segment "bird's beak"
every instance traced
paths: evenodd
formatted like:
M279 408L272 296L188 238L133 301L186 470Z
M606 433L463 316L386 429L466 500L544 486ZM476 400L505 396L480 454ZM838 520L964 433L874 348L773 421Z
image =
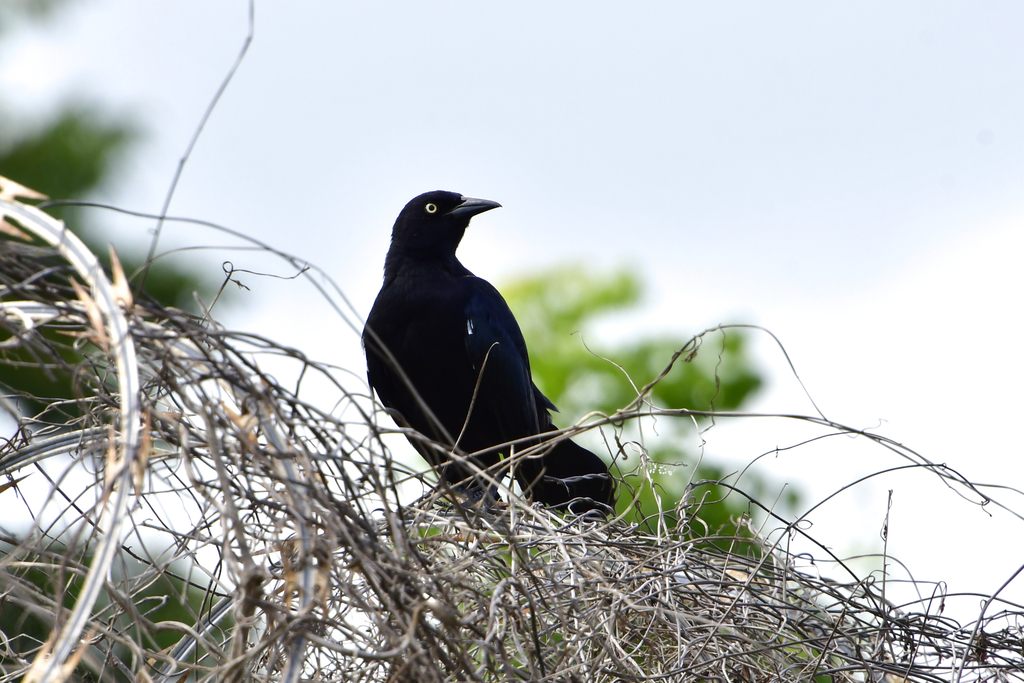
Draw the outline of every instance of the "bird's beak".
M502 207L499 203L490 200L473 198L462 196L462 202L449 212L448 215L470 218L476 215L492 209Z

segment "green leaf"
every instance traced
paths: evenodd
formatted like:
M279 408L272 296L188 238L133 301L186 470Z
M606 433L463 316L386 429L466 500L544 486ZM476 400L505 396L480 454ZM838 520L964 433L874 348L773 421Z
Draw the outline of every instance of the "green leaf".
M558 420L564 427L594 410L608 415L630 404L637 396L637 391L660 376L677 352L685 348L670 370L653 388L650 396L656 406L668 409L736 411L763 385L761 375L749 357L745 333L738 330L714 330L697 339L664 333L645 334L639 329L623 341L608 344L589 332L595 325L612 314L632 311L641 304L642 285L635 273L624 269L604 274L576 266L562 266L514 281L501 289L519 321L530 351L532 373L538 386L563 412ZM747 498L716 483L729 473L712 463L701 462L686 444L695 442L690 420L659 420L657 434L645 434L644 443L651 464L647 473L635 470L640 458L626 449L615 455L624 481L619 490L619 511L632 507L635 522L646 518L653 512L671 512L683 500L685 518L670 523L688 523L695 534L705 538L743 533L742 517L748 514ZM775 487L748 471L742 482L746 492L759 498ZM640 437L632 424L616 435L624 441ZM787 500L792 506L797 502L794 493ZM662 502L656 505L656 491Z

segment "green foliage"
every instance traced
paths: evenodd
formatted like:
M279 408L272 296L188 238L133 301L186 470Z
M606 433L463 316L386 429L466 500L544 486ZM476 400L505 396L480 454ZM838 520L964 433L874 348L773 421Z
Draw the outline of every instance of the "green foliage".
M119 156L136 136L130 123L122 121L106 121L97 111L79 106L74 106L61 112L57 119L40 130L34 131L17 140L4 140L0 156L0 173L21 183L55 198L69 198L80 197L101 184L110 174Z
M64 111L51 123L33 130L15 125L9 129L29 131L0 140L0 174L54 198L71 199L83 198L112 177L128 145L137 138L132 125L124 121L108 120L93 109L73 107ZM84 356L74 346L73 341L51 330L43 333L49 343L59 350L59 357L50 356L35 347L35 340L27 336L20 345L2 349L4 362L0 367L0 390L9 395L20 395L20 409L27 414L35 414L50 404L50 420L63 421L79 414L73 400L76 394L66 372L52 373L47 366L54 363L72 367L84 361ZM146 282L146 293L167 305L195 308L192 291L207 289L196 275L161 264L153 268ZM109 252L105 244L98 239L85 211L72 207L52 207L49 212L65 221L109 269ZM31 274L5 273L14 279L1 278L13 296L24 296L17 291L21 281L31 282ZM119 253L124 268L129 275L141 265L144 254ZM25 248L21 241L0 242L0 248L9 249ZM54 268L68 267L55 260Z
M59 7L65 4L68 0L3 0L0 4L0 33L7 29L15 22L23 17L33 19L44 19Z
M531 353L531 367L538 386L562 410L564 427L592 411L610 415L637 399L639 389L659 376L674 356L689 340L679 335L627 335L626 340L605 348L585 333L603 317L629 311L639 304L642 291L640 280L626 269L603 276L579 267L561 267L503 286L502 292L519 321ZM730 536L742 528L736 523L747 511L747 499L716 483L728 474L719 467L698 461L697 453L683 444L697 444L690 420L658 420L654 429L648 420L642 442L651 464L638 468L638 448L622 447L615 459L624 483L619 492L619 511L631 508L637 521L657 510L671 512L684 499L690 515L696 509L696 519L687 520L701 537ZM763 382L748 356L746 337L735 329L708 333L682 354L665 377L653 389L649 397L659 408L737 411ZM747 474L742 483L746 493L759 497L768 491L767 482ZM620 445L640 437L636 424L625 426L616 436Z
M541 390L569 415L578 416L592 410L611 413L631 402L637 395L636 389L651 381L666 367L674 352L683 347L688 340L675 336L642 337L616 347L609 353L604 353L576 335L601 316L634 308L640 303L641 287L636 275L624 270L604 276L576 267L562 267L522 280L502 289L519 321L531 351L531 368ZM691 361L677 363L671 372L654 387L653 398L663 407L699 410L735 410L762 382L745 353L745 339L739 332L731 331L726 335L717 334L704 344L717 344L720 348L705 348Z
M5 584L17 587L0 597L0 633L6 637L6 652L0 652L0 668L14 663L19 656L30 657L49 638L54 627L52 606L60 603L68 612L75 607L81 590L85 568L93 561L90 556L68 560L71 549L56 547L46 554L20 556L18 562L7 563ZM146 571L146 566L126 556L117 565L133 577L131 598L136 610L137 619L132 621L123 616L111 623L112 628L153 650L169 649L180 640L179 624L196 624L196 615L207 608L208 592L193 584L187 584L172 572L165 572L158 576ZM111 596L104 591L97 602L98 612L111 602ZM10 547L0 543L0 557L10 560ZM122 646L118 655L122 660L131 656ZM229 616L220 625L229 629L233 622ZM127 680L120 676L110 680ZM87 676L86 666L80 669Z
M114 177L127 149L138 137L135 125L129 121L111 119L88 107L72 106L64 111L50 124L17 137L0 140L0 174L55 199L82 199ZM151 267L146 283L146 293L166 305L192 310L196 308L191 292L199 291L208 296L212 293L211 287L196 274L159 263ZM109 269L110 265L107 245L96 237L96 229L88 219L96 210L87 213L80 208L55 206L48 209L50 214L65 221ZM139 270L145 256L141 250L130 251L119 249L119 257L128 276Z

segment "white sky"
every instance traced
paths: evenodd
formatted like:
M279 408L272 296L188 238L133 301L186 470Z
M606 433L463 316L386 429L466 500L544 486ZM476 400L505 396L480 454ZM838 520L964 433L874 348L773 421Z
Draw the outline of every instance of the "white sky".
M469 268L499 283L521 272L568 261L635 268L648 282L648 307L629 321L633 329L696 331L719 322L756 322L780 336L814 398L831 419L883 433L975 480L1024 487L1020 430L1024 365L1019 354L1024 220L1024 5L1015 2L699 3L520 2L344 3L257 3L253 46L197 145L170 212L217 221L311 260L331 273L362 314L373 302L394 216L410 197L433 188L498 200L505 207L476 220L459 255ZM156 212L194 127L241 45L247 24L246 2L86 0L41 29L5 36L0 49L0 98L8 109L45 116L58 101L90 98L140 118L148 130L145 143L107 199L129 208ZM979 510L920 472L878 479L838 497L815 515L812 533L841 553L878 550L887 490L894 489L889 548L922 578L947 580L952 590L993 591L1024 562L1021 520ZM362 371L358 338L302 284L251 277L228 323L255 329L313 355ZM787 452L758 463L758 471L800 487L815 502L864 473L904 463L878 447L844 438ZM709 433L709 452L741 466L763 451L796 443L808 432L787 423L757 421ZM770 412L811 411L770 340L760 337L756 349L773 383L755 407ZM245 252L187 257L217 274L225 257L238 267L289 272ZM168 225L161 246L225 243L210 233ZM103 216L116 243L140 243L151 225ZM999 500L1024 511L1019 494L1000 494ZM1024 602L1024 579L1007 593Z

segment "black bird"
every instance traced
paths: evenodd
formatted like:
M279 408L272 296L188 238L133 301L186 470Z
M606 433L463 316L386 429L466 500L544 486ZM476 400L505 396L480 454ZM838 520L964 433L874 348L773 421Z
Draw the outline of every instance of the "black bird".
M556 430L548 412L557 408L533 384L525 341L510 308L494 286L464 268L455 253L472 216L501 206L496 202L465 197L454 192L436 191L420 195L407 203L394 224L390 248L385 260L383 285L369 314L363 333L369 382L396 419L449 448L446 454L410 438L413 444L448 485L460 485L479 495L489 488L475 479L470 469L447 457L453 451L469 455L482 470L494 465L509 452L508 442L527 439L514 447L518 453L543 440L535 437ZM614 506L614 490L607 466L598 456L567 439L555 441L542 457L522 459L516 466L516 475L522 489L547 506L570 506L577 511Z

